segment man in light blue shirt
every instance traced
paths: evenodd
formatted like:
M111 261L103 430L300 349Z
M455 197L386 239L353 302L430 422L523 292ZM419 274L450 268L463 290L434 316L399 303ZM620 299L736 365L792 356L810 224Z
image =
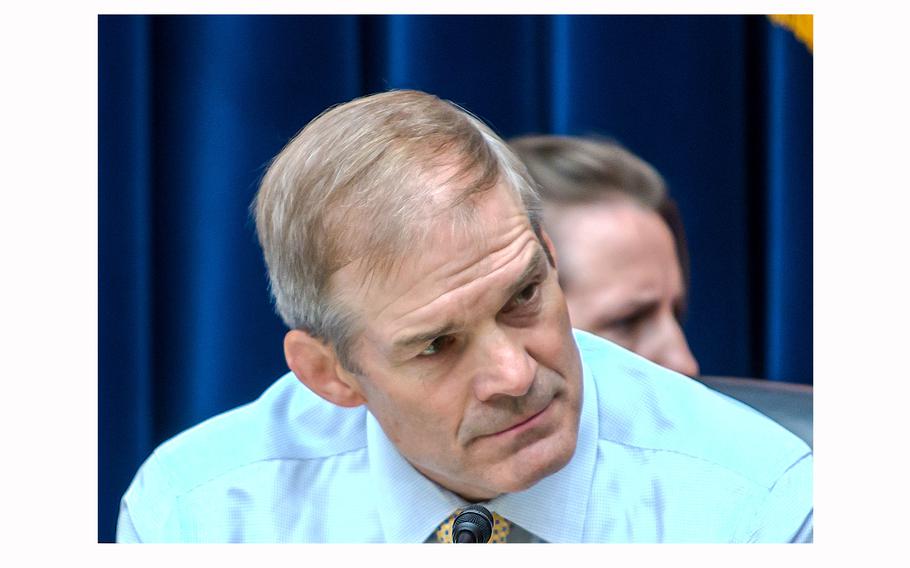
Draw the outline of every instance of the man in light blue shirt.
M497 516L497 541L518 542L783 542L812 540L812 456L806 444L753 410L597 337L572 330L557 276L552 244L540 225L540 203L526 170L500 139L481 122L459 108L422 92L395 91L354 100L325 112L299 133L270 164L253 207L278 311L290 329L283 348L291 371L252 403L209 420L166 442L145 462L123 498L117 537L122 542L449 542L447 519L470 503L482 503Z

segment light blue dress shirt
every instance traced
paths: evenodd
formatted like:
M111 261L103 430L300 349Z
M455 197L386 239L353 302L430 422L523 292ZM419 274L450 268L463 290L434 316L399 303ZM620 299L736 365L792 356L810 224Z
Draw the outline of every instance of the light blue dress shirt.
M560 543L599 542L773 542L812 541L812 451L800 439L745 405L588 333L574 332L582 356L584 392L577 449L567 466L522 492L502 495L484 504L545 542ZM368 410L336 407L310 392L289 373L277 381L258 400L203 422L161 445L144 463L122 499L117 535L118 542L424 542L455 509L468 503L421 475L399 454Z

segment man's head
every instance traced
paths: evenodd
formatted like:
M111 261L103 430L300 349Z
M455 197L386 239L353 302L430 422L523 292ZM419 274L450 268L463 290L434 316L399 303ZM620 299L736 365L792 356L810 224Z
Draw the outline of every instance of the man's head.
M560 277L573 325L605 337L662 365L691 376L698 375L698 364L690 350L680 324L685 305L688 282L688 257L681 221L674 203L668 196L663 179L653 167L615 143L601 140L561 136L525 136L510 141L510 145L523 160L539 186L544 205L544 223L553 239L560 261Z
M359 99L326 111L303 129L272 162L253 205L278 312L291 329L285 340L286 360L299 379L319 395L342 407L366 404L403 456L426 476L469 499L480 500L527 487L566 464L574 451L581 403L581 367L551 255L551 244L540 228L539 198L523 165L488 127L461 109L430 95L412 91L396 91Z

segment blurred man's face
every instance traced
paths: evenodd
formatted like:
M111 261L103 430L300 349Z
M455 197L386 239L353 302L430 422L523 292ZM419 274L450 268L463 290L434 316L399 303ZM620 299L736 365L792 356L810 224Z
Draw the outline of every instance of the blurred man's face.
M685 298L680 265L671 231L657 213L627 201L614 201L561 208L551 221L564 283L564 291L573 325L604 337L661 365L689 376L698 376L698 365L690 350L680 324Z
M363 373L352 375L369 408L400 453L424 475L469 500L485 500L505 492L521 491L566 465L576 448L582 391L580 359L572 334L565 302L557 278L516 197L501 185L477 197L477 232L455 232L444 218L437 223L425 251L404 260L401 270L362 289L363 276L352 264L333 275L333 288L347 305L353 307L366 326L351 354Z

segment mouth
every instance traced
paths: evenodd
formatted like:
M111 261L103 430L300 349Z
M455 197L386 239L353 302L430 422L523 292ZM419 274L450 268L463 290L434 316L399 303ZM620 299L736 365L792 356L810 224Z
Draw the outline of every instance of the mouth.
M554 400L558 397L554 397L541 409L532 414L522 418L518 421L504 429L485 436L490 438L511 435L517 435L532 428L542 421L546 412L550 409Z

